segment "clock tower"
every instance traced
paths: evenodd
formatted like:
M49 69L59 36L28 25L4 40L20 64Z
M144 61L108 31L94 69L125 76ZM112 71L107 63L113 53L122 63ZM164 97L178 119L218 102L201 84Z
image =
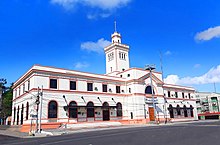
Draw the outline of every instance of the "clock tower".
M108 46L104 48L105 53L106 57L106 74L112 75L116 75L119 72L123 71L127 69L129 69L129 46L121 43L121 34L116 31L116 21L115 23L115 30L113 34L111 36L112 42L113 43Z

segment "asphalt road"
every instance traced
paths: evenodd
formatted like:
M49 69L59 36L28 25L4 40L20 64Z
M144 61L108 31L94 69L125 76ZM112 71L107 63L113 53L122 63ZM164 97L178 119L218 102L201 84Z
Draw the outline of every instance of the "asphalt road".
M188 123L163 126L151 126L137 127L116 129L97 131L70 134L66 135L46 137L42 138L31 138L25 139L13 138L12 140L8 140L0 141L0 144L19 145L79 145L220 145L220 121L216 122L204 122Z

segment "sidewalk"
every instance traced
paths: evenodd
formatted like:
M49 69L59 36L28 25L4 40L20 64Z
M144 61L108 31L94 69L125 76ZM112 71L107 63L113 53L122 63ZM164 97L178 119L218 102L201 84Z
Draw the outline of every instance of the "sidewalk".
M24 133L16 131L6 130L0 130L0 135L11 136L11 137L24 138L28 136L28 133Z

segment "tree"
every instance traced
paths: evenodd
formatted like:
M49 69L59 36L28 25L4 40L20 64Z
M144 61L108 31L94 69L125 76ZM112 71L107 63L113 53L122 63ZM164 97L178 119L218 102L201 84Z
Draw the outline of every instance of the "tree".
M11 116L12 108L12 103L13 95L13 91L12 86L4 92L2 96L3 100L2 101L3 105L2 103L2 112L4 113L4 117L6 117Z
M0 96L1 94L0 98L1 96L0 101L0 118L2 118L4 120L3 123L7 117L10 116L11 116L12 108L13 91L12 87L13 85L12 83L10 87L6 87L5 84L7 84L7 83L6 79L2 79L4 78L0 79Z
M7 83L6 79L2 78L0 80L0 96L3 92L4 94L5 88L6 90L5 84L7 84Z

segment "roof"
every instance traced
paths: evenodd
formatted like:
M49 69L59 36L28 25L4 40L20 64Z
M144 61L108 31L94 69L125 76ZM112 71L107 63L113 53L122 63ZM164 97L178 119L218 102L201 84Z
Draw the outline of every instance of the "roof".
M13 86L13 88L18 85L18 84L24 80L31 74L34 72L45 72L49 73L64 74L70 75L83 76L92 78L96 78L109 80L121 82L119 81L126 81L126 79L124 78L119 77L115 76L106 75L90 73L78 71L72 70L61 68L57 68L49 66L33 65L35 66L33 66L23 75L16 81L15 82Z
M185 91L185 89L193 91L194 91L196 90L192 87L184 86L172 84L164 84L163 86L166 88L171 88L184 89Z

